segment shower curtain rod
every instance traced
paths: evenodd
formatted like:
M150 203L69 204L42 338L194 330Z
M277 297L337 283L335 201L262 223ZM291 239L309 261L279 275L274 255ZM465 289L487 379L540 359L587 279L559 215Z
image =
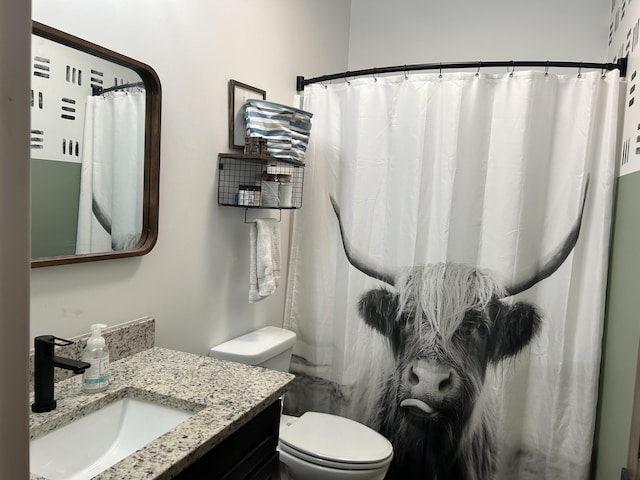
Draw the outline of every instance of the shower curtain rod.
M608 71L618 69L621 77L625 77L627 68L627 57L618 59L616 63L573 62L569 61L521 61L517 60L503 61L487 61L465 62L439 63L403 65L388 67L379 67L332 74L306 79L302 76L297 76L296 87L297 91L303 91L306 85L340 79L346 80L352 77L404 72L423 70L434 70L476 68L480 70L481 68L500 67L514 68L519 67L543 67L547 69L553 67L558 68L599 69Z
M138 82L136 83L122 84L107 88L103 88L98 86L92 86L92 95L94 96L109 92L128 88L137 87L144 87L144 82Z

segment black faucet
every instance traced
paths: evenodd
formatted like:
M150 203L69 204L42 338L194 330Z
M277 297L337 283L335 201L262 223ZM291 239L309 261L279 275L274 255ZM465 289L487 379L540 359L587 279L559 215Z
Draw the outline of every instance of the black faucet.
M56 402L54 398L54 367L57 367L70 370L75 374L82 373L91 366L89 363L61 357L54 356L54 346L66 346L74 343L74 342L56 337L52 335L44 335L34 338L34 345L35 350L34 361L34 392L35 400L31 407L32 411L38 413L47 412L56 408Z

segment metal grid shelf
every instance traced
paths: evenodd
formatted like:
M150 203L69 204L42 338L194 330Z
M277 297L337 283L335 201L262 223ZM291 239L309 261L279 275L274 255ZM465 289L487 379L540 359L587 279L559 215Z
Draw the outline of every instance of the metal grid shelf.
M304 174L304 164L265 155L247 154L219 153L218 158L218 205L248 208L285 209L299 209L302 205ZM290 201L288 200L289 194L279 196L277 192L270 196L263 194L262 189L264 185L263 176L268 173L282 180L291 180L278 185L282 188L281 192L290 189Z

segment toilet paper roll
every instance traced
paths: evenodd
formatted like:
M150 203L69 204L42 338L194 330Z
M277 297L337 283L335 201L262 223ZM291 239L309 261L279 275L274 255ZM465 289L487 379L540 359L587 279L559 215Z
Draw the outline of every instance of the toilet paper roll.
M292 207L292 183L279 183L279 198L281 207Z
M261 201L262 201L261 205L264 207L276 207L280 206L279 197L279 189L277 181L264 181L264 179L261 183L262 188Z

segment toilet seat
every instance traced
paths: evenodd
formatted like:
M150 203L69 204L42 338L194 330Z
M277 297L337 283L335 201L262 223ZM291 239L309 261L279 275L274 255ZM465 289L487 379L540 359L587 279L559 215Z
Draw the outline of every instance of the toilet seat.
M315 465L342 470L372 470L387 466L390 462L393 455L393 449L391 443L383 436L366 426L349 419L333 415L315 412L306 412L298 420L280 434L280 449L295 457Z

